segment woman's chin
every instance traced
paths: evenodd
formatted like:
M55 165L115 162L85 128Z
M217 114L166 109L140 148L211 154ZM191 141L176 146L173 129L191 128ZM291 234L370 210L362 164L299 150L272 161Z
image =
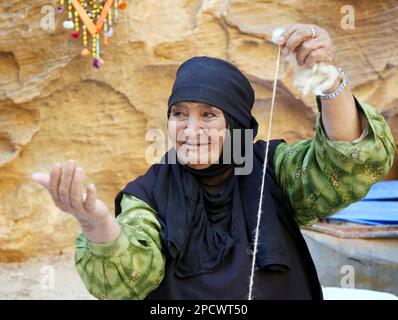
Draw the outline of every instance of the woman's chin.
M193 154L191 151L188 156L184 155L179 156L178 158L180 162L187 165L192 168L200 170L203 169L208 168L213 163L207 158L202 156L199 160L197 154Z
M189 157L179 157L180 162L189 166L196 169L197 168L204 168L208 167L212 164L211 161L203 159L199 160L197 158Z
M207 168L210 167L211 164L193 164L187 163L188 166L196 170L202 170Z

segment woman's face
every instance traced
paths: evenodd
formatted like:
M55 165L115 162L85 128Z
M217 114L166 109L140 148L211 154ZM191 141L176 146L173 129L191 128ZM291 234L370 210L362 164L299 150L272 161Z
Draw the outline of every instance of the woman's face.
M226 132L226 122L224 116L223 111L215 107L203 103L193 102L181 102L172 106L168 122L168 127L169 135L177 152L178 159L182 162L195 169L205 169L218 160L221 153Z

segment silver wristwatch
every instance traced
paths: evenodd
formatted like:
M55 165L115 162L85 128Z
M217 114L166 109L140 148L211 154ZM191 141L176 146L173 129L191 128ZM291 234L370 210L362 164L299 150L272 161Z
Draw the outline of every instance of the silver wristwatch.
M341 84L338 87L334 92L322 94L319 95L320 99L325 100L329 100L333 99L339 95L344 89L347 85L348 84L348 80L345 75L345 74L340 67L339 70L339 76L342 80Z

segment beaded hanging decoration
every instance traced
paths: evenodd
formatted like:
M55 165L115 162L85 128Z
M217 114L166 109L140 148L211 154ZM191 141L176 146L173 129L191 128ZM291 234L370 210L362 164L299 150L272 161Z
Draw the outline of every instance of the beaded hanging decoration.
M101 39L103 44L108 45L113 35L113 27L118 21L119 13L119 9L124 10L127 6L127 2L123 0L60 0L60 5L58 8L58 14L67 11L68 19L63 22L63 27L66 29L73 30L70 37L77 39L82 38L83 44L83 48L81 52L81 56L88 56L91 54L93 58L92 63L95 68L100 68L101 63L105 62L101 58ZM88 44L88 36L91 35L91 42L92 46L90 51Z

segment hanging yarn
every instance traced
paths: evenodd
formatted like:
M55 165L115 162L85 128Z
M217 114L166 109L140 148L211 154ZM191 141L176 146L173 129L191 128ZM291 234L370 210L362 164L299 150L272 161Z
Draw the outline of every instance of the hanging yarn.
M79 30L80 32L79 21L78 12L76 11L74 11L74 23L75 31L71 34L73 38L78 38L80 37L80 33Z
M323 62L319 63L315 63L312 67L305 66L299 66L296 58L296 54L295 52L288 55L286 59L292 67L294 74L294 80L293 85L298 89L306 96L310 92L315 95L319 95L323 93L332 87L336 80L338 76L338 69L333 65L327 64ZM272 42L278 45L278 41L285 30L282 28L278 28L273 32L272 37Z
M72 29L71 37L77 39L82 38L83 44L83 48L80 54L83 56L90 56L90 52L93 58L92 65L96 68L100 68L100 64L104 62L101 58L101 36L103 36L102 44L109 44L109 41L112 36L114 31L113 26L118 21L119 9L126 9L127 5L127 2L122 0L60 0L60 4L57 11L61 14L66 10L67 11L68 19L63 22L63 27L66 29ZM91 53L88 47L88 35L91 35L92 44ZM80 31L80 25L82 29L82 34Z
M288 56L288 61L292 64L295 75L294 85L298 88L305 94L311 92L315 95L321 94L326 90L330 89L338 76L338 69L334 66L323 63L317 63L312 67L298 66L295 53ZM271 136L272 122L275 102L277 83L280 63L281 47L279 44L279 40L284 31L282 28L277 28L272 35L272 42L278 45L275 67L271 105L267 137L267 141L264 159L261 188L255 233L254 245L251 272L250 276L248 300L253 300L253 293L255 265L262 212L263 196L267 166L269 143Z
M269 143L268 143L271 139L271 133L273 113L275 102L278 75L279 71L281 46L278 46L278 48L275 65L275 72L274 76L272 97L270 114L268 128L266 149L264 159L264 163L262 175L262 180L260 192L259 207L258 206L257 220L255 232L254 246L253 253L251 272L250 276L248 300L252 300L254 280L255 265L257 252L257 248L259 239L259 233L261 221L262 209L263 197L267 164L269 147Z
M68 9L68 19L71 20L72 20L73 16L72 15L72 0L68 0L68 7L67 5Z
M114 18L116 24L118 20L118 14L119 4L119 0L115 0L114 3ZM127 7L127 3L126 6L124 9Z
M82 28L83 30L83 44L84 48L81 52L82 57L83 56L86 56L90 54L90 52L87 48L88 43L87 38L87 29L85 25L83 24Z

